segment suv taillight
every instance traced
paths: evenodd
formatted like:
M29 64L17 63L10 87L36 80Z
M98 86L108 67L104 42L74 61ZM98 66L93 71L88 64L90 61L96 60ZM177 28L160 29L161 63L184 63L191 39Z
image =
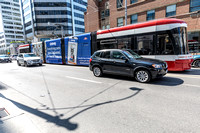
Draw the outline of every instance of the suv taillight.
M90 58L89 62L93 61L92 60L92 58Z

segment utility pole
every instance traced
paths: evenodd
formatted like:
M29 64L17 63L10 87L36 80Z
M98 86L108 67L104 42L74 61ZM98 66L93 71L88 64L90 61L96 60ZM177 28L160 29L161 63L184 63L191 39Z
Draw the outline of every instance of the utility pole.
M127 0L125 0L125 25L127 25Z

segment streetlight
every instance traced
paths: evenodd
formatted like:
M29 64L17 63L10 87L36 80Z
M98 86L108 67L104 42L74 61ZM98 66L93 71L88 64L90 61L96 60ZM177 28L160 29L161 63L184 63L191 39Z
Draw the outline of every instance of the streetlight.
M125 25L127 25L127 0L125 0Z

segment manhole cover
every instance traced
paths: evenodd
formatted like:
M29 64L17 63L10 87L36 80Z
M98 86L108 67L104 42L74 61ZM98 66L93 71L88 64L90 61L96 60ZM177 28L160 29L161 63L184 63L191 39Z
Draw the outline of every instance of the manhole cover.
M10 115L6 109L4 108L0 108L0 118L6 117L6 116Z

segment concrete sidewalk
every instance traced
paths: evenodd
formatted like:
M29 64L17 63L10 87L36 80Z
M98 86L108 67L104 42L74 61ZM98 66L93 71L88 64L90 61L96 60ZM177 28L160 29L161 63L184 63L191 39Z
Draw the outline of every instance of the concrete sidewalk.
M27 117L25 113L17 107L11 102L8 100L2 95L1 94L0 101L0 133L40 133L40 132L28 117Z

